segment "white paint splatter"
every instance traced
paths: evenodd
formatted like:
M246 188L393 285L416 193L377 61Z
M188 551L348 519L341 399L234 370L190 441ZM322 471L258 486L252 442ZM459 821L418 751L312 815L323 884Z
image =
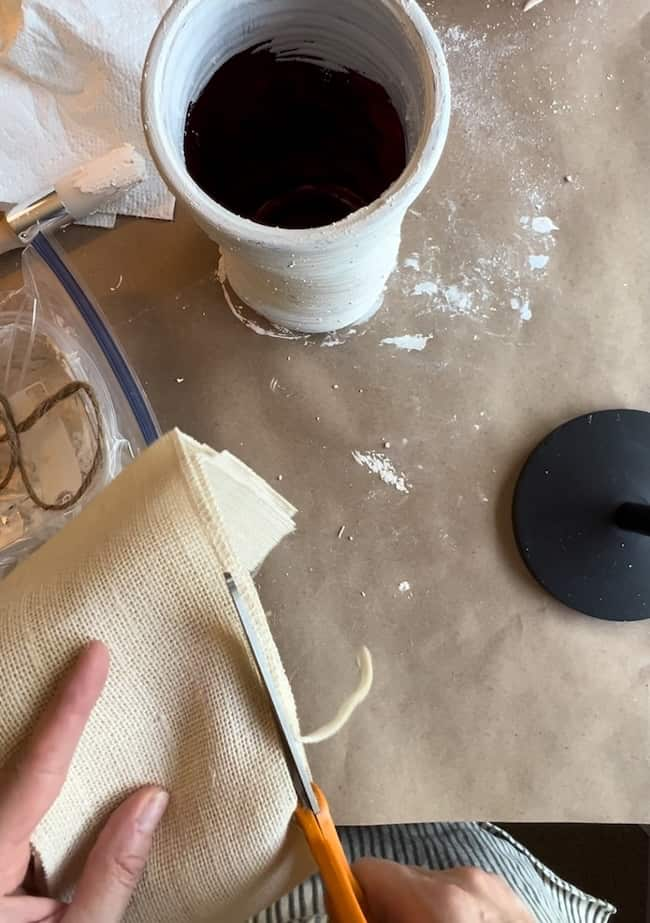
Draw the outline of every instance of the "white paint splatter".
M336 333L331 333L326 335L320 344L320 347L328 348L338 346L343 344L347 341Z
M400 582L398 589L399 589L399 592L404 593L408 592L411 588L410 584L409 582L404 580L405 581Z
M554 223L552 219L546 216L537 216L532 219L532 230L539 234L549 234L559 229L559 227Z
M326 334L320 342L319 347L328 348L345 345L350 338L356 335L363 336L366 332L364 329L360 334L357 327L353 327L347 329Z
M389 337L381 339L381 345L391 345L399 349L409 351L421 351L425 349L428 342L433 338L433 334L426 335L422 334L415 334L411 335L405 335L397 337Z
M442 312L453 316L461 314L470 314L474 312L476 305L477 289L467 283L466 277L461 284L453 283L449 285L445 285L439 276L436 282L424 282L414 287L412 295L427 294L434 296L431 301L431 305Z
M547 265L550 259L548 255L544 254L532 254L528 256L528 260L529 266L531 270L543 270Z
M517 297L512 297L510 300L511 308L519 313L521 322L528 321L532 318L532 312L530 308L530 303L528 299L524 299Z
M473 303L473 293L454 284L443 290L443 294L448 306L453 312L462 313L470 313Z
M406 268L410 268L419 271L420 269L420 258L418 253L412 253L409 257L404 260L403 266Z
M448 281L438 274L432 275L431 279L420 284L414 288L412 281L402 289L404 293L413 296L425 292L424 305L418 316L438 311L450 317L467 316L484 320L501 311L503 305L518 300L524 310L520 315L523 321L531 318L531 298L520 262L528 256L521 253L515 236L511 241L504 241L488 256L477 256L471 264L468 259L458 264L456 279ZM431 257L427 254L422 263L423 272L433 272L436 264L436 249L432 247ZM553 243L553 237L544 240Z
M227 276L225 268L225 261L223 255L220 255L217 266L217 278L219 282L223 285L227 282Z
M560 229L551 218L547 216L536 216L532 217L528 215L524 215L520 217L519 222L522 227L527 228L540 235L547 235ZM543 207L538 202L537 207ZM538 198L538 195L532 198Z
M404 472L398 472L393 463L385 454L371 451L365 453L358 451L353 451L352 455L354 459L359 465L364 466L373 473L379 476L384 483L395 488L399 492L408 494L412 485L408 481Z
M411 294L416 296L421 295L433 295L437 294L439 290L437 284L430 280L417 283L412 289Z
M233 315L246 327L250 330L259 335L288 340L305 340L309 338L309 335L296 334L283 327L269 324L269 327L264 327L260 324L245 315L243 307L237 305L236 306L228 290L225 286L223 290L226 302Z

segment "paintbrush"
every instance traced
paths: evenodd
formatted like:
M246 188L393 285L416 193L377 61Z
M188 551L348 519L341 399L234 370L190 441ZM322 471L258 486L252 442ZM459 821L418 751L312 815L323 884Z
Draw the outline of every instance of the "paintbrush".
M83 164L54 182L49 190L11 208L0 218L0 253L26 246L39 230L50 231L66 226L76 220L86 217L101 208L111 199L142 180L145 175L145 160L130 144L123 144L104 155Z

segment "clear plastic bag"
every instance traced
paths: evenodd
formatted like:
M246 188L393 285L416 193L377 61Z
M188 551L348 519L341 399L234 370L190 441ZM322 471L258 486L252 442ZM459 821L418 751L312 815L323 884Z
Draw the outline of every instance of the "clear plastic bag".
M0 578L21 559L55 533L109 482L143 448L158 437L159 429L146 397L102 315L49 240L40 234L22 255L23 289L0 295Z

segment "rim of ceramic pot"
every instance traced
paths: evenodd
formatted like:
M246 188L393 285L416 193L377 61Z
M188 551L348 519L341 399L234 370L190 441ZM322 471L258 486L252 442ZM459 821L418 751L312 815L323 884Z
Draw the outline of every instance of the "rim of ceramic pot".
M215 226L227 235L253 245L303 249L336 242L352 233L361 234L381 216L400 207L406 209L427 184L441 157L447 138L451 112L449 75L442 45L426 14L416 3L402 0L376 0L394 16L397 26L405 30L425 57L434 81L424 80L425 92L423 126L417 143L402 173L379 198L337 222L309 229L290 229L266 226L240 216L220 205L201 189L188 173L182 152L166 130L160 111L162 104L162 83L168 58L176 37L196 8L206 2L232 3L232 0L175 0L163 18L153 38L145 62L142 84L142 111L145 134L152 157L170 189L200 215L202 220Z

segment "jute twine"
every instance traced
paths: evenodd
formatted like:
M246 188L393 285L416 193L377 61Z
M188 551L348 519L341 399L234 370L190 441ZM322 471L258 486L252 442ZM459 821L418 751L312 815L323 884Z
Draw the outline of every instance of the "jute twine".
M38 508L48 511L64 511L70 509L80 500L90 487L103 459L103 423L97 398L93 389L87 382L71 381L46 398L21 422L17 422L8 398L0 392L0 424L4 425L5 431L0 437L0 444L8 442L10 453L9 465L5 474L0 480L0 492L6 488L14 474L18 469L27 494ZM21 441L21 435L29 430L58 404L77 394L82 394L92 407L96 424L96 448L92 463L82 479L81 485L73 495L55 503L46 503L35 491L26 468Z

